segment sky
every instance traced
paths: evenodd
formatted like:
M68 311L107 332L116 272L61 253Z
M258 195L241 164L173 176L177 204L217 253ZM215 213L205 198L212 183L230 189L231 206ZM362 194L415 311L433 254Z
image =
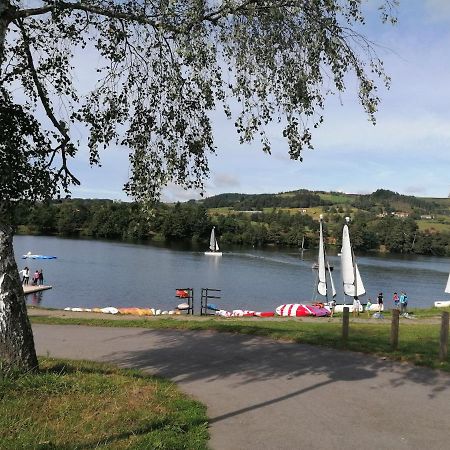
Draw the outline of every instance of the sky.
M240 145L232 123L219 112L212 114L218 154L210 156L210 178L205 182L205 197L228 192L251 193L275 193L299 189L338 191L349 193L370 193L380 188L392 190L401 194L425 197L449 197L450 190L450 0L402 0L398 9L398 21L397 25L381 24L374 6L380 1L369 0L365 35L377 45L377 50L392 81L390 90L380 89L381 104L376 116L377 124L373 126L356 98L357 84L351 83L344 95L328 97L324 113L325 123L312 133L314 149L303 151L303 162L289 160L287 143L282 139L280 128L274 125L269 128L273 146L272 155L263 154L258 145ZM82 185L72 190L73 197L128 200L122 188L129 175L127 151L113 148L102 153L102 167L90 167L86 153L81 152L73 167ZM200 192L183 190L173 184L163 189L162 200L171 202L200 198Z

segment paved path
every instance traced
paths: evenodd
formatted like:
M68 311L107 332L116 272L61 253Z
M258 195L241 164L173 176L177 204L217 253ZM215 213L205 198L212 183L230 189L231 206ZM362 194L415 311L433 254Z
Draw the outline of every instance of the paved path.
M207 405L211 428L211 447L216 450L353 449L424 449L428 450L449 448L450 402L450 376L438 372L390 362L363 355L240 335L183 331L45 325L33 324L38 354L77 359L107 361L171 378L186 392L196 397Z

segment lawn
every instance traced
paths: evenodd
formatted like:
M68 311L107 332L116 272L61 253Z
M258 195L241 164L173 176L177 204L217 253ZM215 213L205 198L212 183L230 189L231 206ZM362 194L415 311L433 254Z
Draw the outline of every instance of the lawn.
M46 359L40 359L40 369L38 373L0 375L0 449L63 449L96 448L121 449L135 448L146 449L206 449L208 438L206 408L180 392L174 383L157 377L147 376L136 370L123 370L109 365L87 362Z

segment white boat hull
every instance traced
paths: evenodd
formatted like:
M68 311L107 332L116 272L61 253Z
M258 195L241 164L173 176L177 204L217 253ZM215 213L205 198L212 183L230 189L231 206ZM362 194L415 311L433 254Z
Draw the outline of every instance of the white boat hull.
M204 252L205 255L216 256L222 256L222 252Z
M450 301L435 301L434 304L435 307L450 307Z
M334 311L337 313L342 313L345 306L349 308L349 312L353 312L353 305L351 304L337 304L335 307ZM370 311L378 312L379 311L378 306L377 304L372 304L370 308ZM359 309L360 313L364 311L364 306L360 305ZM384 305L382 305L381 310L382 312L384 309ZM329 309L328 305L327 308Z

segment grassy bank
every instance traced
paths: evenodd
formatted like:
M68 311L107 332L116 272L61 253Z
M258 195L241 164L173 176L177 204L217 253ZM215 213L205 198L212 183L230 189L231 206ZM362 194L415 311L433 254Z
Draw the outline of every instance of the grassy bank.
M400 326L399 346L396 351L392 351L390 345L390 321L365 320L363 314L360 319L351 319L349 340L345 341L341 338L342 326L340 319L334 319L318 318L314 320L288 319L283 320L225 319L218 318L202 319L191 318L187 319L166 317L162 318L145 318L138 320L120 320L49 317L44 316L32 317L32 323L61 324L74 324L92 326L125 327L140 327L152 329L216 330L217 331L269 337L274 339L289 340L294 342L325 346L333 348L351 350L374 354L429 367L450 371L450 359L441 363L438 358L440 325L436 313L424 312L422 317L414 320L401 319Z
M205 409L201 404L188 398L178 390L174 384L161 378L146 376L136 370L124 370L103 364L45 359L41 359L40 373L34 374L0 376L0 448L66 449L97 448L120 449L130 448L155 449L206 449L208 436Z

